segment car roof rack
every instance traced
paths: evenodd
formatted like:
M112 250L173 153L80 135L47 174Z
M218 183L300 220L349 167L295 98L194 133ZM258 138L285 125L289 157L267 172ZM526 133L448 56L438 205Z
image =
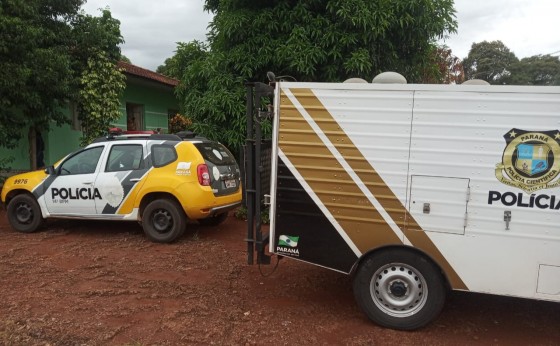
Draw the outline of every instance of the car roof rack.
M194 132L190 131L186 130L188 131L181 131L176 133L175 135L179 136L182 140L207 140L207 138L202 136L200 136Z
M161 134L151 130L139 131L124 131L117 127L114 128L110 128L107 136L103 137L96 138L92 143L119 140L147 139L152 140L182 141L190 141L194 140L207 141L207 137L199 136L195 133L191 131L181 131L175 134Z

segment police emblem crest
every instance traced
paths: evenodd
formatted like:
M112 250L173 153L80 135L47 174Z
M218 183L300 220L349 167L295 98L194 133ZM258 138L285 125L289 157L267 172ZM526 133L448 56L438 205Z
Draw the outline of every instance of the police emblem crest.
M506 143L502 158L502 162L497 164L495 172L497 178L501 183L521 189L526 192L531 193L543 189L554 188L560 186L560 179L556 179L560 172L560 131L556 130L548 131L527 131L514 128L504 135Z

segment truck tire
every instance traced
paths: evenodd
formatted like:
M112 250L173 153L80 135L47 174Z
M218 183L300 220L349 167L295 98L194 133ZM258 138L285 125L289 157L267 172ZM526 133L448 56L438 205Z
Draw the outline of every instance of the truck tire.
M10 225L17 231L25 233L30 233L34 232L40 228L44 221L40 208L35 198L28 194L20 194L11 199L7 207L7 214Z
M227 219L228 213L226 212L224 213L218 214L207 218L201 219L198 220L199 224L205 226L216 226L222 223Z
M174 241L182 235L185 229L186 223L186 216L182 208L175 201L167 199L159 199L151 202L147 205L142 215L142 224L144 232L150 240L160 243L170 243Z
M360 265L354 278L353 285L354 296L358 304L370 319L381 326L402 330L414 330L425 326L438 316L445 302L446 290L443 277L438 268L425 257L405 249L392 249L373 254Z

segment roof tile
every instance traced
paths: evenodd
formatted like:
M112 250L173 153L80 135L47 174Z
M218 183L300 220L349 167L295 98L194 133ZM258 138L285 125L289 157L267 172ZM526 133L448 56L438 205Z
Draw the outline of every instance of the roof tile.
M117 66L123 69L125 73L136 76L148 79L170 86L174 87L178 85L180 81L163 75L140 67L123 61L118 61Z

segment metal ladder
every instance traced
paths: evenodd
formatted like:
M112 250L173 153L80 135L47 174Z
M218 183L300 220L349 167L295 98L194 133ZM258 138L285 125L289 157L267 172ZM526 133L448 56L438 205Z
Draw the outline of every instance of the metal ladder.
M246 143L244 153L244 175L245 201L247 209L247 236L245 240L247 244L247 254L248 264L254 264L256 255L256 264L270 264L272 258L265 253L269 238L268 232L263 232L262 213L265 207L265 199L270 190L271 156L272 140L263 134L262 122L272 117L272 112L262 110L267 109L267 105L263 98L272 98L274 94L274 86L262 83L245 83L247 90L246 108L247 130Z

